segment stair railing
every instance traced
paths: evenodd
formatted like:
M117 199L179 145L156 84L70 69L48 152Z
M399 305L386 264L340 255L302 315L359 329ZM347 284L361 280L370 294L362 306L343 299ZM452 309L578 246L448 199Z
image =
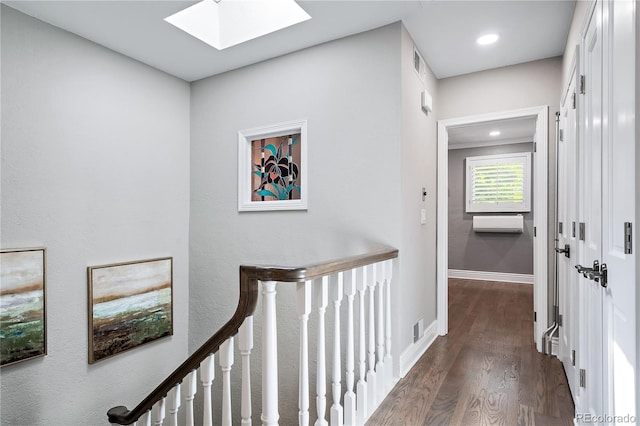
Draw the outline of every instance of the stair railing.
M297 268L261 266L240 266L240 298L233 317L131 411L123 406L113 407L107 413L110 423L121 425L163 425L166 419L172 425L178 425L178 412L184 399L186 424L192 426L195 422L193 401L197 391L198 369L204 397L202 425L213 426L211 388L215 374L215 356L217 352L222 373L222 396L221 425L232 425L231 398L231 371L234 360L234 336L238 333L238 347L242 360L240 417L242 425L252 425L251 401L250 357L253 346L253 314L257 304L259 287L262 287L262 406L261 421L263 425L277 425L279 420L278 401L278 370L276 305L277 283L296 283L297 313L300 326L298 410L298 424L309 425L309 342L308 321L314 307L317 313L316 425L363 425L393 386L391 343L391 314L390 289L393 267L392 260L398 257L397 249L385 248L370 253ZM331 358L332 403L327 421L325 316L330 300L333 305L334 333ZM341 306L345 296L347 304L347 336L345 351L341 351ZM356 331L358 346L358 379L355 383L355 368ZM345 375L346 391L342 391L341 378ZM358 298L358 316L356 320L354 302ZM346 364L344 371L340 363L343 356Z

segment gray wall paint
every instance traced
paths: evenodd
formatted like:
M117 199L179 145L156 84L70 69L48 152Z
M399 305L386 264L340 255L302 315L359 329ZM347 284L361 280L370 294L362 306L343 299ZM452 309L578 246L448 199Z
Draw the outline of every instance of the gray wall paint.
M3 425L107 425L106 410L114 405L134 405L187 356L188 310L189 104L189 84L71 34L2 6L1 11L2 106L1 243L3 248L43 246L48 248L47 277L48 356L1 369L1 420ZM174 256L174 335L92 365L87 363L87 266L122 261L151 258L161 256Z
M438 119L443 119L545 105L549 105L548 160L548 241L550 242L547 253L548 263L548 282L552 283L554 278L553 261L555 254L553 250L554 233L555 197L555 113L559 111L562 71L562 57L557 57L470 74L440 80L438 88L439 98ZM547 317L550 318L552 303L549 303L549 311ZM548 294L551 299L553 294L549 290Z
M516 144L485 147L449 150L448 167L449 184L448 219L448 239L449 245L448 249L449 269L526 274L533 274L533 226L534 212L523 213L524 219L524 229L522 234L494 233L474 233L472 224L474 214L465 213L465 161L466 157L524 152L533 152L533 143ZM531 178L533 183L533 170Z

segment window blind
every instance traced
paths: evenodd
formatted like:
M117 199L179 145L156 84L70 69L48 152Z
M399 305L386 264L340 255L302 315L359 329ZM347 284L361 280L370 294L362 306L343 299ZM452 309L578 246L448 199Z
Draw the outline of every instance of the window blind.
M509 202L522 203L524 198L524 166L521 162L517 163L511 163L497 164L473 167L471 203L492 203Z
M522 153L467 157L466 200L466 212L523 212L530 211L530 153Z

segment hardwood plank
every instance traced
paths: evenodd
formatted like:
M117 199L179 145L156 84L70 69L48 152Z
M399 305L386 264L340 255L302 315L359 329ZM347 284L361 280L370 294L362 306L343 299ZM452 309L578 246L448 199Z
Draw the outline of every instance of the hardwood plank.
M503 425L573 425L574 407L562 365L557 359L537 353L533 339L533 289L531 285L451 279L449 283L449 335L438 337L429 349L407 375L396 386L366 424L373 425L481 425L492 424Z
M534 411L531 407L520 404L518 412L518 426L535 426L535 416Z

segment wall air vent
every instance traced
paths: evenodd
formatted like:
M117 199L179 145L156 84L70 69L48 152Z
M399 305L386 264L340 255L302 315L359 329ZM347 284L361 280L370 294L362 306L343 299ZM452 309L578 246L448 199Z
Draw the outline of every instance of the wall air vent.
M426 64L424 60L414 45L413 56L413 66L414 70L422 82L425 82L426 78Z
M424 332L424 320L421 318L414 324L413 329L413 342L415 343L423 336Z

